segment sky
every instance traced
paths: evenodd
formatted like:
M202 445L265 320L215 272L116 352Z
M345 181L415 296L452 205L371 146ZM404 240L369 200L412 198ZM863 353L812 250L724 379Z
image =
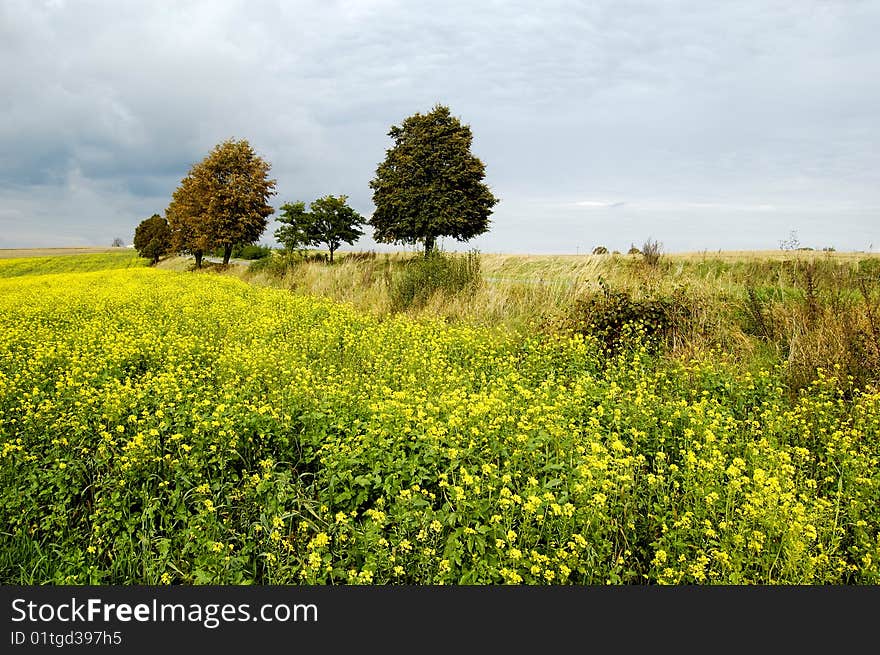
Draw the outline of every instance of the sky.
M269 164L278 189L272 205L343 193L365 218L374 210L369 183L391 142L387 131L410 115L443 104L473 131L472 152L486 164L485 182L497 198L488 232L466 243L442 239L444 250L478 249L488 253L585 253L600 245L622 251L652 238L667 252L772 249L794 236L803 247L880 251L880 3L875 0L740 0L736 2L603 0L574 2L345 1L287 2L244 1L169 2L0 0L0 248L108 245L117 237L130 244L137 223L155 213L163 213L182 177L217 144L229 138L246 139ZM374 243L369 226L354 249L401 249ZM261 241L274 246L272 221Z

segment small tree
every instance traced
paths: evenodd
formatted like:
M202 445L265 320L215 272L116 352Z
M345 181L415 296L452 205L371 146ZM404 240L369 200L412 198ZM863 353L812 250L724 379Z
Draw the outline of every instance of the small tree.
M642 246L641 253L644 261L648 266L653 267L657 266L659 264L662 257L662 244L649 238Z
M302 250L310 245L310 238L306 232L308 212L306 210L305 203L301 201L286 203L280 206L280 216L275 220L282 225L273 233L276 239L287 251Z
M281 216L278 220L282 225L275 233L275 237L286 249L291 250L311 245L315 246L326 244L330 253L329 262L334 262L334 253L342 243L353 244L364 232L359 228L364 222L364 218L347 204L347 195L336 196L328 195L313 201L310 205L310 212L305 212L305 202L288 203L281 207Z
M470 153L472 134L470 128L451 115L448 106L436 105L431 112L424 115L417 113L404 120L401 126L392 126L388 134L394 141L393 147L387 150L385 160L378 165L375 178L370 182L376 209L369 221L377 241L388 243L423 243L426 256L432 251L439 236L450 236L460 241L466 241L487 231L492 208L498 201L483 182L485 167L482 161Z
M592 252L595 255L601 255L608 254L608 250L607 247L603 246L599 246L595 247Z
M260 238L274 209L268 203L269 197L275 194L276 180L268 178L269 164L259 157L247 141L230 139L219 144L200 162L194 165L175 191L170 205L166 212L178 249L194 253L198 267L204 253L216 247L223 248L223 263L228 265L234 245L254 243Z
M172 247L171 232L167 220L158 214L153 214L150 218L143 220L136 228L134 235L133 245L140 256L151 260L151 265L158 263L160 257L170 252Z
M117 247L124 247L125 245L124 241L119 237L117 237L113 239L111 246L112 247L116 248Z

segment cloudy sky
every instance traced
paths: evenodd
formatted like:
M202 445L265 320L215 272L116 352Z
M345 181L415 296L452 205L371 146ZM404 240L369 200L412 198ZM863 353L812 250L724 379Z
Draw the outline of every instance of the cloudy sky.
M129 243L139 220L166 209L172 192L189 168L224 138L246 138L271 165L279 190L272 204L346 193L352 206L367 217L373 210L369 182L390 143L387 131L407 116L443 103L474 131L473 151L486 164L486 181L499 199L489 232L463 246L444 239L445 249L477 247L484 252L583 253L600 244L620 251L653 237L668 251L775 248L794 231L803 246L880 250L880 3L875 0L741 0L737 2L604 0L573 2L276 1L165 2L0 0L0 247L107 245L117 236ZM273 243L271 223L262 241ZM376 247L367 237L357 247Z

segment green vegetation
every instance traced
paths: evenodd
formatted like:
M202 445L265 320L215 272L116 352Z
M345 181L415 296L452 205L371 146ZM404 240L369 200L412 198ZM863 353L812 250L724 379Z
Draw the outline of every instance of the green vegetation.
M140 256L150 259L152 265L157 264L161 257L169 253L172 247L171 232L167 220L158 214L154 214L149 218L144 220L136 228L133 241L134 247Z
M32 271L0 281L0 582L7 584L243 584L349 583L360 584L880 584L880 391L877 386L880 258L793 252L777 257L663 255L653 266L640 256L526 257L433 253L430 257L344 252L334 267L311 254L274 254L247 267L215 268L225 275L166 271L128 254L133 270L119 270L123 254L0 261L2 270ZM67 263L65 273L39 269Z
M428 114L417 113L405 119L400 126L392 126L388 134L394 142L370 183L376 208L369 221L377 241L386 243L423 244L426 256L432 251L438 237L449 236L461 241L466 241L487 231L492 210L498 200L483 182L485 167L482 161L471 153L472 134L470 128L452 115L448 107L437 104Z
M479 325L499 326L518 334L581 332L607 343L617 340L625 323L640 322L664 355L681 360L706 352L715 352L749 370L766 366L781 366L791 390L802 388L815 379L819 368L831 369L837 363L842 377L852 376L857 387L877 383L880 366L880 258L863 255L791 252L762 255L734 254L658 255L653 264L640 255L562 256L526 256L480 255L468 265L464 254L444 254L438 259L418 265L414 256L343 253L335 269L325 266L321 257L276 256L253 267L245 279L350 303L376 315L399 311ZM445 276L453 280L472 279L475 274L483 279L477 283L438 283ZM466 275L439 273L452 267Z
M359 228L364 222L364 218L347 204L347 196L334 196L328 195L311 202L309 213L305 211L305 203L301 201L282 205L278 222L282 225L275 231L275 238L288 250L296 250L311 246L326 245L329 251L329 263L333 263L335 251L344 243L353 244L364 232Z
M260 260L271 256L273 252L272 247L256 244L237 244L232 247L231 256L232 259L241 259L253 261ZM221 257L225 254L223 249L216 249L209 254L215 257Z
M880 579L880 394L855 389L829 369L793 398L779 366L748 371L709 352L685 361L672 360L647 347L639 325L612 354L590 335L557 333L525 335L405 315L373 317L333 301L248 285L232 278L144 269L15 278L0 282L0 454L0 578L5 583L503 583L556 584L815 583L876 584Z
M94 254L84 254L64 256L55 255L46 257L30 258L18 258L0 259L0 278L7 278L23 276L42 275L61 273L84 272L111 269L141 267L148 264L133 251L121 252Z
M400 274L396 276L390 290L392 311L423 307L436 294L448 299L474 292L483 282L480 272L480 261L478 253L472 252L465 256L449 255L433 250L425 257L407 260L404 264Z

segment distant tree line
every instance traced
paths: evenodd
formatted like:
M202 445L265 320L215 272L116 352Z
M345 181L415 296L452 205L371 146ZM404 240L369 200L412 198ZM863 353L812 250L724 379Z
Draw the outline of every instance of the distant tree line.
M428 114L413 114L388 132L393 141L370 184L375 210L368 221L347 204L347 195L326 195L311 202L307 210L304 200L282 204L275 237L288 251L325 245L331 262L341 244L353 244L363 233L362 225L371 225L374 239L380 243L422 244L426 256L436 248L438 238L447 236L463 242L487 231L492 210L498 200L483 181L486 166L470 152L472 137L470 127L461 123L446 106L436 105ZM175 190L163 217L156 214L141 222L135 231L134 246L139 254L155 263L170 252L191 254L200 268L205 255L222 250L224 264L228 264L234 248L256 243L263 233L274 210L268 201L276 192L276 180L269 178L270 165L256 153L247 140L230 139L217 145L203 160L193 165Z

